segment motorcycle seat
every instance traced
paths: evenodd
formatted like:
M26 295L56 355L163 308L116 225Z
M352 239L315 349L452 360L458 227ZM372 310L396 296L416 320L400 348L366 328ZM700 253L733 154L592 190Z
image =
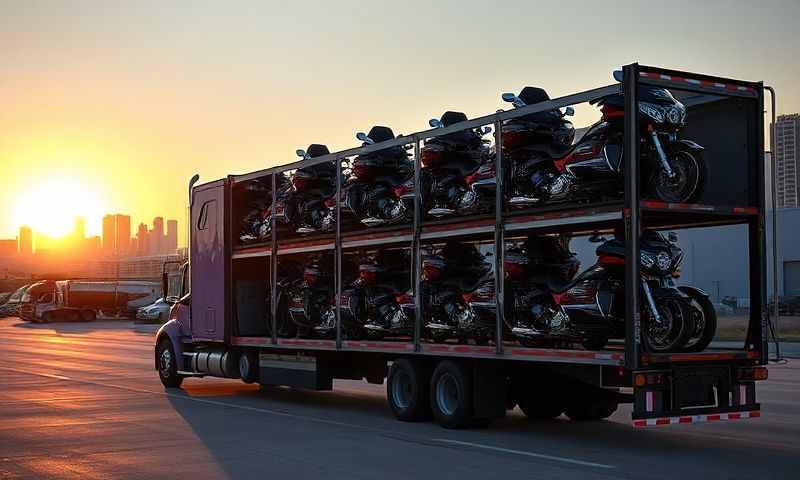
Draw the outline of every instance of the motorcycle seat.
M616 257L625 258L625 246L624 241L617 239L612 239L603 243L597 247L596 252L597 256L612 256Z

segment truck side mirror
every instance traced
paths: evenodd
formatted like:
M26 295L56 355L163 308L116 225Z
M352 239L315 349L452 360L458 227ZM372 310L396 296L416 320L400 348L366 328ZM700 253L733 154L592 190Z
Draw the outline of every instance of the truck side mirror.
M168 296L169 282L168 273L163 271L161 281L162 298L166 298Z

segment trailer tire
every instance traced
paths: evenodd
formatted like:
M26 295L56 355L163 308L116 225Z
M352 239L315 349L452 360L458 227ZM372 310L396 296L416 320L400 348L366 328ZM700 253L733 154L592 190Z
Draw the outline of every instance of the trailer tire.
M39 323L48 323L52 322L54 318L52 312L43 312L41 319L41 322L36 322Z
M240 378L245 383L252 384L259 380L258 355L253 352L250 351L246 352L242 352L239 357L238 364Z
M410 422L422 421L430 419L431 415L429 399L430 398L429 389L430 375L429 371L422 362L405 359L399 359L394 361L389 369L387 380L387 400L392 411L398 420Z
M171 343L168 338L163 338L158 344L156 355L158 362L158 369L159 377L165 388L178 388L182 385L183 377L177 372L177 360Z
M573 421L596 421L605 419L613 414L618 409L618 402L610 398L601 398L588 396L583 398L579 397L574 401L567 405L564 413Z
M442 427L450 429L458 429L467 427L472 425L474 407L473 402L472 375L463 363L443 359L437 366L431 378L430 401L434 417Z
M82 321L87 322L92 322L96 320L96 314L94 311L90 310L84 310L80 312L81 319Z

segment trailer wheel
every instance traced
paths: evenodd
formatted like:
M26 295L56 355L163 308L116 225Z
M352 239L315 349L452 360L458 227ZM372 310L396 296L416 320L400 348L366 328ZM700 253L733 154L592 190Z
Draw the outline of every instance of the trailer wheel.
M41 323L50 323L54 318L52 312L43 312L41 319ZM34 317L35 319L35 314Z
M239 368L239 374L242 381L249 384L253 383L259 380L258 357L256 353L251 351L246 352L242 352L239 358L238 364Z
M388 373L387 382L387 397L389 405L397 419L404 421L422 421L430 418L429 388L429 370L420 362L407 359L398 359L392 363Z
M177 367L177 360L169 338L164 338L158 345L157 349L158 369L160 379L163 385L167 388L179 388L183 380L182 376L178 374Z
M472 378L470 372L463 364L449 360L444 360L439 363L434 372L431 381L430 402L434 416L439 424L445 428L455 429L469 426L472 420L473 414Z
M546 392L538 391L538 392L531 388L521 394L518 400L518 405L527 418L533 420L541 420L552 419L560 416L564 409L563 404L557 396Z
M91 322L96 320L96 314L94 311L90 310L84 310L80 312L81 319L82 321L87 322Z
M582 396L575 396L573 401L567 405L564 413L573 421L595 421L604 419L612 415L618 409L618 403L615 399L607 398L603 395L586 395Z

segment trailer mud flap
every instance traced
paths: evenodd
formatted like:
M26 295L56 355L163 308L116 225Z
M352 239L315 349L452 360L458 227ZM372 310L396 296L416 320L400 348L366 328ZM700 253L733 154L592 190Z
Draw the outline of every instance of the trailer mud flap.
M288 355L261 353L259 357L260 385L278 385L311 390L332 390L332 376L330 371L318 362L316 357L299 354Z

